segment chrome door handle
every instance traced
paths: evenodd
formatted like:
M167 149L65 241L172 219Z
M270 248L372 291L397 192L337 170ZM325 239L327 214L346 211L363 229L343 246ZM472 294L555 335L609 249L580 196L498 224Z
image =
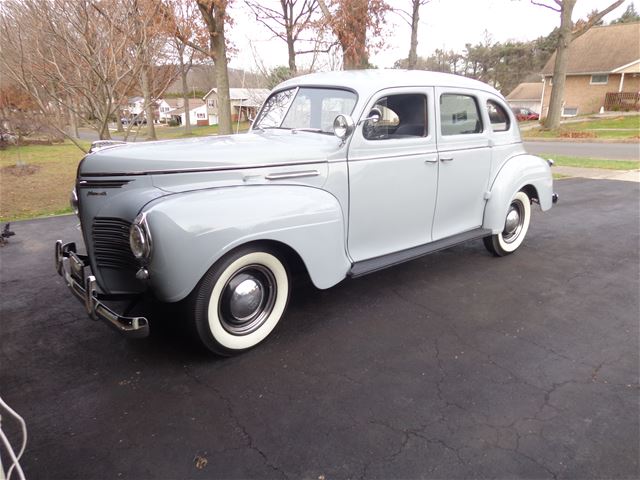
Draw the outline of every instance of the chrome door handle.
M449 157L445 158L440 158L441 163L442 162L447 162L452 161L455 159L452 157Z

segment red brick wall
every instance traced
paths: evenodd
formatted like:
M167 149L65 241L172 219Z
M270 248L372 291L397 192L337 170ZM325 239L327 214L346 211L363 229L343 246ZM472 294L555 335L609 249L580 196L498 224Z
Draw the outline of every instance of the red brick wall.
M599 112L601 106L604 106L605 95L609 92L618 92L621 74L609 74L608 83L605 85L590 85L591 75L575 75L567 76L565 85L564 104L567 107L578 107L578 115L593 113ZM640 76L633 77L632 74L625 74L623 92L636 92L640 91ZM544 98L543 117L548 113L550 95L553 87L549 85L549 77L547 77Z

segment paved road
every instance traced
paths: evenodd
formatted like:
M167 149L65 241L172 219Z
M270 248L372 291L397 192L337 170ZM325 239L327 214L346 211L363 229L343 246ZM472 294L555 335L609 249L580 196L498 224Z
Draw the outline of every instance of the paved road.
M636 160L640 161L640 143L621 143L557 142L547 142L525 141L524 146L528 152L536 155L545 154L553 154L584 157L607 159L632 160Z
M639 226L638 183L573 179L557 182L560 202L549 214L535 214L527 242L517 254L501 259L491 258L477 241L319 292L308 288L298 289L286 319L267 343L238 358L217 359L192 346L174 325L153 325L155 335L144 341L126 341L105 326L87 320L52 268L53 239L80 239L72 217L14 223L15 237L0 251L2 343L0 353L0 385L2 396L27 418L30 438L24 464L28 478L296 478L607 478L638 478L639 412L638 398ZM3 418L3 429L11 430L10 422Z

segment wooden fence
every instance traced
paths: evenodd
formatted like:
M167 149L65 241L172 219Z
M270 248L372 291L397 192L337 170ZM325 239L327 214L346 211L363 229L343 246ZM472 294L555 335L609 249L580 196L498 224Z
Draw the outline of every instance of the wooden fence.
M632 92L612 92L606 93L604 109L610 111L625 111L640 110L640 93Z

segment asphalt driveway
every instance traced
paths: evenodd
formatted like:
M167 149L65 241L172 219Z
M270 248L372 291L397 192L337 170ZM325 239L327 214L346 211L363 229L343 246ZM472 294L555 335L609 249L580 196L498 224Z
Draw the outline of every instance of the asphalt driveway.
M561 201L549 214L536 213L525 244L517 254L501 259L491 258L477 241L356 280L347 281L327 291L299 288L286 318L268 342L240 357L219 360L198 349L170 321L147 340L126 341L105 326L88 320L53 269L53 240L80 238L72 216L14 223L15 237L0 250L1 298L0 395L27 419L30 441L22 464L29 478L290 478L327 479L342 478L639 478L639 191L639 183L574 179L556 182ZM14 434L10 420L3 418L3 429Z

